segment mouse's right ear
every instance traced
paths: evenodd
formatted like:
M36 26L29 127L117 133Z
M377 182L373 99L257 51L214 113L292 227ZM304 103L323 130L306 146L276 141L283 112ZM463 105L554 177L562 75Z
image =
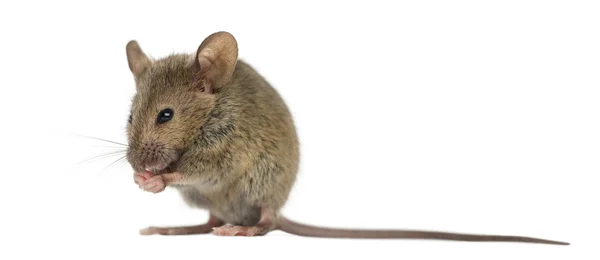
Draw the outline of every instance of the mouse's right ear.
M131 71L136 78L146 70L151 65L151 61L145 54L142 50L136 40L130 40L126 46L126 50L128 62L129 67Z

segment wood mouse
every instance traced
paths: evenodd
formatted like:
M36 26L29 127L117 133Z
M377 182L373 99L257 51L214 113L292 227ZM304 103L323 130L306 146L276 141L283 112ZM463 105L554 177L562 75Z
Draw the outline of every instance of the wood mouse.
M149 192L158 193L169 187L175 188L189 206L207 210L210 217L206 223L194 226L170 227L149 227L140 231L142 235L158 234L163 235L215 234L225 236L262 236L275 229L301 236L334 238L409 239L432 239L462 241L488 241L521 242L566 245L570 243L529 237L467 234L411 230L356 230L311 226L293 221L280 214L280 210L285 203L296 180L300 157L299 142L293 119L287 105L274 88L251 66L238 58L238 45L233 35L223 30L206 37L194 54L172 54L160 59L151 59L142 50L135 39L126 44L128 65L135 79L136 91L132 101L127 131L128 144L126 158L134 171L134 181L142 189Z

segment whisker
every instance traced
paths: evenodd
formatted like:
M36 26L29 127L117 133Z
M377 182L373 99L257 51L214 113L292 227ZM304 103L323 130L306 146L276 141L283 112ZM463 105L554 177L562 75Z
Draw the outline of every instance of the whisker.
M125 164L129 162L127 160L126 157L123 157L119 159L118 160L118 165L119 163L118 167L121 167Z
M165 155L164 157L165 153L163 152L162 151L159 155L161 160L165 161Z
M164 144L160 144L160 148L162 149L169 150L178 150L176 149L170 148L165 146Z
M124 147L120 146L102 146L96 145L98 146L92 146L90 147L99 148L106 148L119 149L123 149L126 151L126 148L124 149Z
M111 152L109 153L96 156L93 157L80 162L76 165L80 165L87 162L91 162L90 161L104 158L113 156L117 156L121 154L125 154L127 152L125 151L114 151L116 152Z
M77 136L86 138L93 139L106 142L115 144L123 146L127 146L129 145L113 141L100 138L88 136L76 134L73 135L77 135Z
M174 158L170 155L166 153L164 153L165 155L169 157L172 161L175 161L175 158Z
M121 158L120 161L119 167L121 167L128 163L128 162L125 158L125 156L122 160Z
M126 157L127 156L123 156L119 158L113 162L103 169L103 172L107 170L109 168L114 165L118 162Z

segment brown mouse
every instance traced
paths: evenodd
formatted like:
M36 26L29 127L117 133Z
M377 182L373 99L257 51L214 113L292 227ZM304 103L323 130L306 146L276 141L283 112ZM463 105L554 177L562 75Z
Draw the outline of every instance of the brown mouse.
M274 230L281 230L288 233L303 236L337 238L375 238L434 239L464 241L494 241L539 243L565 245L570 243L528 237L466 234L410 230L356 230L324 228L297 223L281 215L280 210L285 203L296 180L300 158L299 143L293 119L287 106L276 90L248 64L238 58L237 40L228 32L216 32L205 39L194 54L173 54L160 59L150 59L141 49L136 41L130 41L126 47L128 65L135 79L136 93L133 98L127 131L128 140L127 159L134 171L134 180L143 190L156 193L170 187L177 189L189 206L207 210L211 214L207 223L195 226L177 227L150 227L139 231L144 235L156 234L167 235L201 234L212 233L227 236L260 236Z

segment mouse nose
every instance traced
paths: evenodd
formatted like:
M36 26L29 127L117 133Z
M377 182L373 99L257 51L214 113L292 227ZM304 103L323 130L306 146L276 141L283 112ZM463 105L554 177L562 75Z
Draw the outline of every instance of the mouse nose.
M143 148L149 152L152 155L156 153L158 149L158 145L157 143L153 141L149 141L144 143Z
M141 155L143 159L142 164L143 168L146 169L152 168L158 159L160 151L160 147L159 146L156 142L153 141L143 142L141 149Z
M148 163L144 165L144 171L150 173L152 173L156 171L159 171L167 167L167 164L165 163Z
M177 151L173 148L166 147L165 145L158 140L148 138L144 142L140 142L140 145L136 147L134 155L135 159L135 163L137 166L137 170L141 171L157 173L165 170L172 169L168 167L172 164L175 166L175 162L179 159L179 155Z

